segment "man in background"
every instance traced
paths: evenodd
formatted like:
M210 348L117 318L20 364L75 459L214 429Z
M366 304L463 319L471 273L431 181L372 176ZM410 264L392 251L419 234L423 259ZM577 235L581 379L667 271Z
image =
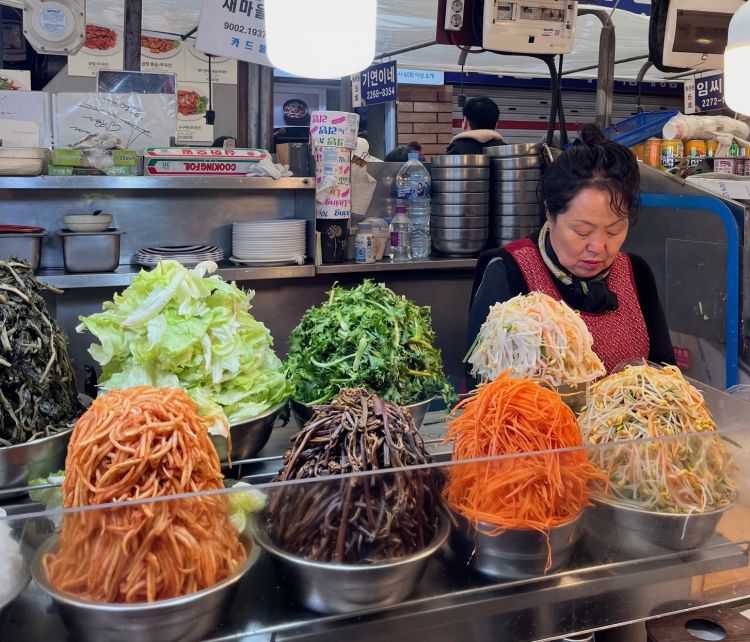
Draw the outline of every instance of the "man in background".
M476 154L483 154L486 147L501 145L505 144L501 135L496 130L497 123L499 116L499 110L494 101L486 97L475 97L467 101L463 109L463 115L462 132L453 138L445 153L451 155Z

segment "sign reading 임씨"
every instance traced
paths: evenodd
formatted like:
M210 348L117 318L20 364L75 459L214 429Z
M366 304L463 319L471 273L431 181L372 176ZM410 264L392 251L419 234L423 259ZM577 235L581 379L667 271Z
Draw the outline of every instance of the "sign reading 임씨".
M395 61L392 61L371 66L352 78L352 102L354 107L393 102L397 99L397 66Z
M261 0L203 0L196 38L196 47L199 51L260 64L271 67L266 51L265 2Z
M704 75L700 77L696 77L694 81L695 85L695 112L700 113L721 109L725 107L723 92L723 74L719 72Z

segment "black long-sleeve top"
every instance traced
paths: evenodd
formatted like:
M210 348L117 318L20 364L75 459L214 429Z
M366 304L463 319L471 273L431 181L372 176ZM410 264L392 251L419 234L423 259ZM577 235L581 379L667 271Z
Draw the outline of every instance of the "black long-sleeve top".
M529 290L519 266L508 251L499 248L486 251L479 258L475 273L469 317L467 350L474 341L493 304L505 301L519 294L528 294ZM654 277L647 263L637 255L628 254L632 264L633 276L640 306L646 325L650 341L649 360L658 363L675 364L673 349L664 312L658 294ZM550 276L563 300L574 309L580 310L583 295L578 287L565 285L550 272ZM539 236L535 235L532 239L535 244Z

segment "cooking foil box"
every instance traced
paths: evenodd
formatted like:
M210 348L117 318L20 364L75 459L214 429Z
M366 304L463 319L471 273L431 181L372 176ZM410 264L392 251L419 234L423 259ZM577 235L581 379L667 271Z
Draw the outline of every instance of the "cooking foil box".
M237 149L180 147L180 148L148 148L144 155L144 175L246 175L251 167L271 155L265 150L247 148Z

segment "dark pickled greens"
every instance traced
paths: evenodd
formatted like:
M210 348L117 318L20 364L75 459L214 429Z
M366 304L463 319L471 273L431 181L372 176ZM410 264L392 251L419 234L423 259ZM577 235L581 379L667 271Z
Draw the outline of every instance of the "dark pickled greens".
M60 292L39 282L28 264L17 260L0 261L0 446L12 446L54 434L69 427L81 413L77 392L76 379L68 354L68 340L48 311L41 293L45 290Z
M328 300L319 306L308 309L292 333L286 364L288 376L294 388L293 399L309 405L324 404L333 399L342 387L363 388L399 405L409 405L439 394L449 404L455 399L455 392L445 375L440 350L436 348L429 307L421 307L380 284L365 280L360 286L348 289L336 285L330 290Z

